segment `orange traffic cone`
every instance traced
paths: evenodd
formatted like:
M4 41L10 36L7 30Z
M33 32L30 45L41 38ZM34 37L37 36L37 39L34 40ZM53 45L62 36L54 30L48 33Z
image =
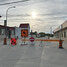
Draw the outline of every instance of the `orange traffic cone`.
M4 38L4 45L7 45L7 40L8 39Z
M63 44L63 40L59 40L59 48L62 49L63 49L62 42Z

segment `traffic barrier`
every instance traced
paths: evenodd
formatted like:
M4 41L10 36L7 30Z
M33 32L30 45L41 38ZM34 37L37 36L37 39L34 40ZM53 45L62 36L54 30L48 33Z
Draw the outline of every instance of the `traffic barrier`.
M59 42L59 40L55 40L49 39L51 40L47 39L43 40L44 39L35 39L35 41L55 41ZM21 39L21 41L31 41L28 39Z
M53 42L59 42L59 48L63 48L62 43L63 45L63 40L59 40L47 39L35 39L35 41L42 41ZM21 39L21 41L31 41L28 39Z
M21 39L21 41L29 41L29 39Z
M37 39L34 41L55 41L59 42L59 40L55 40L49 39L51 40L47 39L43 40L44 39Z
M29 45L25 43L25 41L29 41L29 39L24 39L26 38L20 40L22 41L21 45Z

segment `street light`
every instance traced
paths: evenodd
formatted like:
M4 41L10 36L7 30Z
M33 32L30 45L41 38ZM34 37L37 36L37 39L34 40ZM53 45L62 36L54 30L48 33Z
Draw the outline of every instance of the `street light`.
M9 9L14 8L16 7L14 6L10 7L9 7L6 12L6 20L4 20L4 26L6 26L5 31L6 37L5 35L4 41L4 45L8 44L7 43L7 17Z
M9 9L14 8L16 7L14 6L10 7L9 7L6 12L6 17L5 24L3 25L7 26L7 17Z

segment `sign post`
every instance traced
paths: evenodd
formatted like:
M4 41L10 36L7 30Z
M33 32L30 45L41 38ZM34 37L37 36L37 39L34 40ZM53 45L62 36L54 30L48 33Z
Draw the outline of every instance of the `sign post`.
M25 38L24 39L24 44L20 44L23 45L28 45L26 44L25 44L25 40L27 36L28 38L28 30L26 29L22 29L21 32L21 37Z
M31 43L31 45L34 45L34 41L35 41L34 37L30 37L30 39L29 39Z
M39 45L41 48L42 46L42 39Z

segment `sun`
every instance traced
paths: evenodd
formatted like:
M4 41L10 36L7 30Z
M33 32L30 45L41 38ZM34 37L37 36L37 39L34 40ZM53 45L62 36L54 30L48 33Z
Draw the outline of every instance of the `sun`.
M37 16L36 12L32 12L32 18L36 18L36 14Z

